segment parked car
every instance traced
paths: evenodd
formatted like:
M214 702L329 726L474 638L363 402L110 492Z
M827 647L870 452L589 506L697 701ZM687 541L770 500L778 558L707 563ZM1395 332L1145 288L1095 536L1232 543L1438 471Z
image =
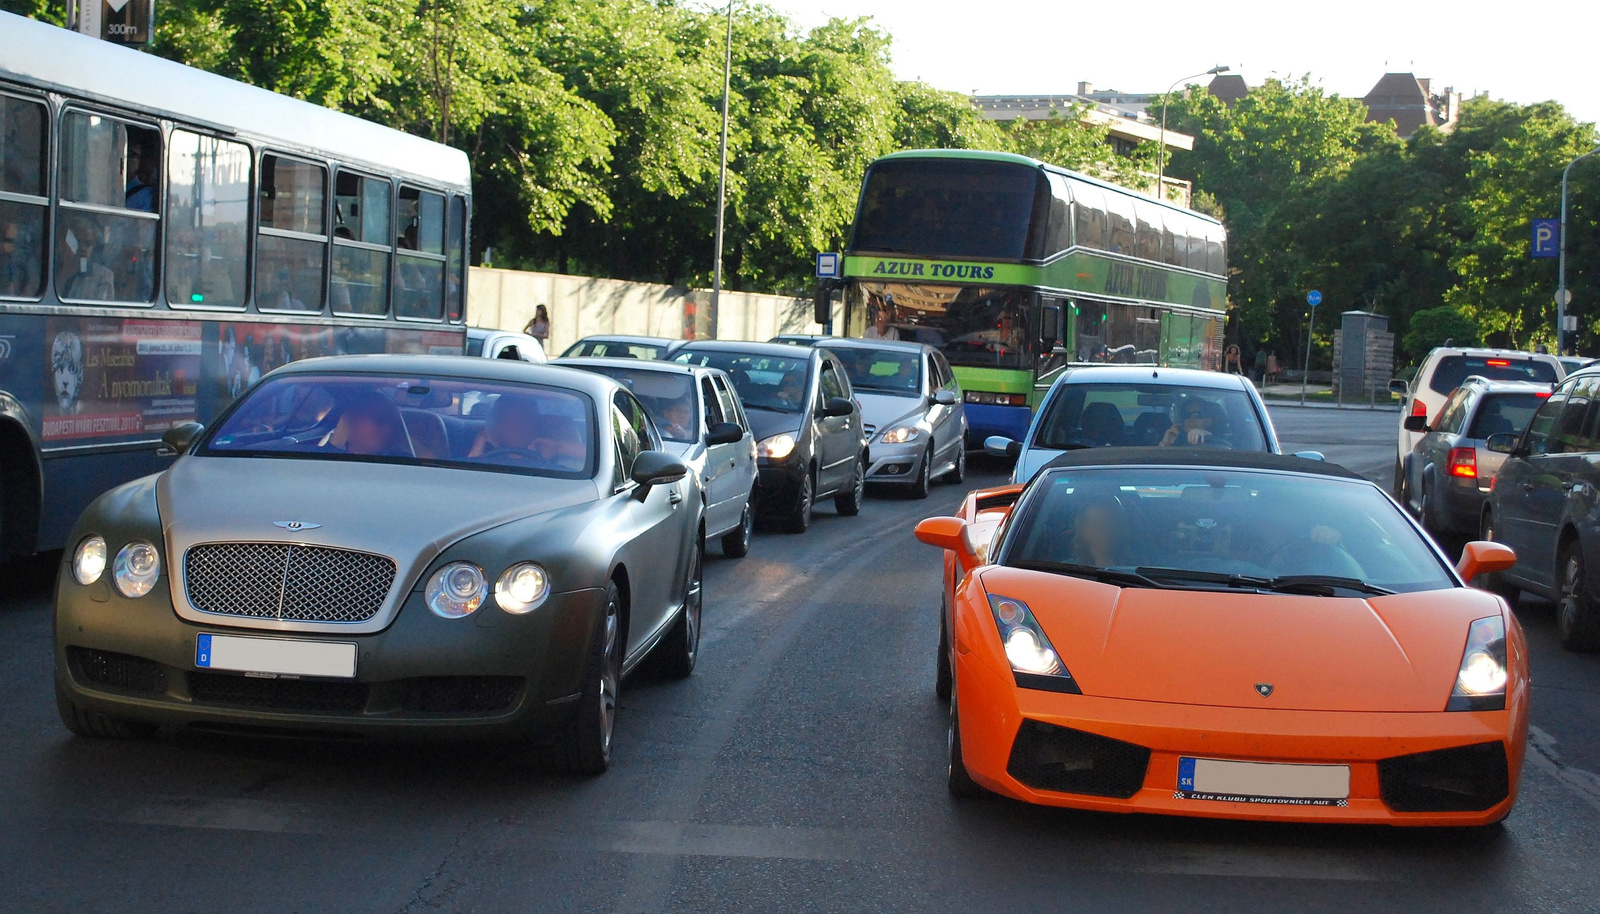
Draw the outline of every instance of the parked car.
M1483 509L1481 537L1510 545L1520 556L1516 566L1489 582L1510 598L1524 590L1557 603L1557 631L1564 646L1581 651L1600 650L1600 498L1600 382L1599 366L1583 369L1561 382L1534 414L1523 434L1499 433L1486 439L1487 450L1505 455Z
M819 345L828 345L842 338L823 334L780 334L771 338L768 342L779 344L808 346Z
M860 512L869 453L859 404L853 399L850 381L837 356L827 349L755 342L695 341L685 344L674 356L674 361L722 369L733 382L755 434L760 472L759 503L763 514L777 518L791 532L803 532L809 527L815 502L831 496L840 515L853 516Z
M1277 453L1281 451L1268 412L1253 383L1244 376L1192 369L1097 365L1066 368L1058 375L1034 417L1024 441L1016 442L999 435L986 439L984 449L992 455L1016 457L1012 482L1025 484L1041 467L1066 451L1080 448L1179 445ZM1304 456L1321 457L1308 451Z
M1558 356L1559 360L1568 374L1572 373L1596 361L1592 358L1579 356Z
M650 655L671 675L688 676L696 664L700 632L703 541L699 480L662 445L642 404L616 381L584 372L469 357L366 355L296 361L271 373L231 405L209 430L188 422L168 431L164 441L182 455L167 471L113 489L93 502L78 521L61 567L55 604L55 679L60 716L67 729L82 736L131 737L174 726L386 736L496 737L521 741L549 769L595 775L608 767L622 678Z
M1415 447L1421 432L1408 430L1405 426L1407 417L1418 416L1430 422L1453 391L1470 375L1497 381L1527 381L1549 385L1565 377L1566 369L1555 356L1499 349L1439 347L1428 352L1411 381L1391 380L1389 389L1401 397L1393 491L1398 500L1406 501L1404 459Z
M562 360L560 365L609 376L632 392L646 408L663 440L663 448L689 466L702 480L706 539L720 538L724 554L741 558L749 552L754 525L758 482L756 446L746 415L729 378L721 370L672 362L584 358Z
M1404 461L1403 501L1429 531L1439 535L1476 534L1479 530L1484 500L1505 457L1484 447L1488 437L1498 434L1521 434L1538 408L1551 393L1549 385L1518 381L1492 381L1476 376L1467 378L1447 399L1430 425L1423 416L1407 416L1404 423L1409 431L1422 431L1417 444Z
M475 357L512 360L535 363L544 363L548 361L542 344L537 338L518 332L476 327L468 328L466 354Z
M871 457L866 479L870 483L907 489L916 497L926 497L935 478L959 484L965 477L967 425L961 391L943 354L922 343L833 338L825 344L843 365L861 409Z
M653 360L666 360L684 341L658 337L619 335L595 335L585 337L572 344L561 354L560 358L590 357L595 358L623 358Z
M992 792L1033 804L1107 811L1257 820L1481 827L1502 820L1515 805L1527 734L1529 679L1526 635L1504 600L1466 584L1474 575L1508 569L1517 557L1498 543L1468 543L1455 566L1374 482L1329 463L1261 453L1195 449L1103 448L1062 454L1026 484L975 490L956 517L931 517L916 525L917 539L945 550L940 647L935 657L934 693L948 699L947 788L957 798Z

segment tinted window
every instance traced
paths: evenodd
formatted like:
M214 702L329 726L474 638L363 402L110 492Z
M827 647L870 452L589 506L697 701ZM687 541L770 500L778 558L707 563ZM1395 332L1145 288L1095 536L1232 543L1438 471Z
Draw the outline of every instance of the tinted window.
M1036 313L1031 292L1017 289L975 286L944 287L891 283L862 283L859 287L866 299L894 302L895 328L901 341L924 343L942 351L951 364L977 367L1034 368L1038 332L1030 317Z
M239 456L439 465L570 478L589 478L594 466L591 412L586 398L558 388L487 381L344 375L279 375L255 387L205 442L200 453L210 456Z
M1531 393L1523 394L1490 394L1483 398L1473 418L1468 434L1469 438L1484 439L1496 434L1520 434L1527 425L1535 412L1548 396Z
M1591 452L1595 447L1591 437L1592 418L1597 382L1595 378L1587 378L1580 381L1570 392L1566 403L1555 423L1547 443L1547 454Z
M843 398L848 396L847 388L841 381L837 367L832 361L824 362L821 375L819 395L822 402L835 398Z
M1250 398L1242 391L1152 384L1067 384L1058 389L1039 418L1032 446L1053 449L1112 446L1160 446L1163 442L1263 452L1269 450Z
M739 424L743 428L747 428L747 423L740 407L736 396L721 377L715 377L714 382L725 420Z
M742 402L746 408L788 413L799 413L806 409L808 402L810 359L808 353L792 358L719 351L690 351L678 353L674 360L721 369L731 378Z
M152 300L155 289L154 257L159 205L156 189L160 184L161 147L159 130L86 112L68 112L62 119L59 190L62 212L56 240L57 289L62 299L145 303Z
M835 350L853 388L864 392L914 396L920 393L922 356L916 351L849 349Z
M47 218L45 169L47 149L46 114L43 104L0 94L0 191L18 195L24 199L0 200L0 297L37 298L43 291L46 276Z
M1043 174L1036 169L1018 164L946 159L881 160L868 172L851 248L871 252L1013 259L1024 258L1037 190Z
M1185 581L1181 572L1246 576L1319 575L1354 578L1396 592L1449 588L1455 584L1417 530L1388 498L1370 483L1231 469L1201 468L1119 467L1048 470L1031 486L1001 547L1003 564L1051 570L1065 564L1139 570L1160 583L1181 589L1230 589L1226 583ZM1292 613L1295 603L1275 604Z
M327 249L325 233L326 171L322 166L267 154L262 157L260 187L258 198L260 228L257 235L255 302L260 309L288 311L321 311L323 307Z
M402 186L398 199L398 213L400 229L394 309L396 315L402 317L439 319L443 312L443 293L447 261L444 255L444 226L445 204L443 195Z
M1162 208L1152 201L1136 200L1134 206L1137 219L1137 256L1143 259L1154 261L1162 261L1163 215Z
M1469 395L1466 391L1458 389L1449 399L1441 410L1438 418L1434 425L1433 430L1445 433L1455 433L1459 431L1463 423Z
M467 248L466 229L466 201L458 196L453 196L450 201L446 231L447 245L447 267L445 281L445 301L447 320L459 320L463 314L463 296L465 269L465 253Z
M1442 357L1437 364L1429 381L1429 386L1435 393L1448 394L1461 384L1467 377L1475 375L1490 380L1516 380L1551 383L1557 380L1555 367L1548 362L1523 358L1507 358L1455 355Z
M1075 244L1094 249L1105 249L1107 242L1107 218L1105 210L1104 192L1098 187L1082 183L1074 183L1072 192L1075 203Z
M175 129L169 137L166 285L169 304L241 306L245 303L251 169L252 158L249 146Z
M664 439L680 442L698 441L699 430L696 423L697 406L692 376L674 371L655 371L629 368L584 366L582 370L603 374L617 381L637 398Z
M1557 416L1562 412L1573 385L1568 384L1553 393L1537 411L1530 422L1524 445L1531 455L1538 455L1546 453L1551 433L1554 427Z
M704 404L703 417L708 428L712 425L728 421L710 377L700 379L701 399Z
M1126 194L1108 190L1105 195L1109 225L1108 245L1107 250L1136 257L1138 253L1137 223L1133 200Z

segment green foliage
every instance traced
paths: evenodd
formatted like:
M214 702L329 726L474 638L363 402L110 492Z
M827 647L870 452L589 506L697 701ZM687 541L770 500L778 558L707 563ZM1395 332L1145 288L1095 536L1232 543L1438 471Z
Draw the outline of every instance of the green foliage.
M1412 361L1419 361L1432 349L1449 343L1456 346L1472 346L1480 343L1480 334L1477 322L1470 316L1451 306L1441 306L1416 312L1410 317L1409 328L1403 338L1403 349Z
M59 25L65 25L65 6L54 0L0 0L0 11L37 19Z

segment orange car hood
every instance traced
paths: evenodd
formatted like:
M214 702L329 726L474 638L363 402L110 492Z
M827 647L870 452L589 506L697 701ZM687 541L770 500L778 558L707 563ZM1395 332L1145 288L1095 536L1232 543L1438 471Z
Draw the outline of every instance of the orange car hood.
M1458 671L1470 621L1501 613L1499 601L1489 593L1461 588L1361 599L1272 594L1120 588L1078 578L992 566L981 572L982 589L1027 602L1084 694L1112 698L1212 706L1335 711L1439 711L1444 709ZM1259 694L1257 683L1273 686L1269 696Z

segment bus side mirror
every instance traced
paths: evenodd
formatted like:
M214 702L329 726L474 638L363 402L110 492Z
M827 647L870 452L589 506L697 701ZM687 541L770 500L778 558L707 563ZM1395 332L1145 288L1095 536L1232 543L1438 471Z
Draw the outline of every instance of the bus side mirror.
M1041 335L1045 350L1052 348L1062 341L1062 310L1060 305L1046 305L1042 307L1041 328Z
M818 283L814 298L814 322L826 327L832 319L832 295L834 288L834 282L830 279L820 279Z

